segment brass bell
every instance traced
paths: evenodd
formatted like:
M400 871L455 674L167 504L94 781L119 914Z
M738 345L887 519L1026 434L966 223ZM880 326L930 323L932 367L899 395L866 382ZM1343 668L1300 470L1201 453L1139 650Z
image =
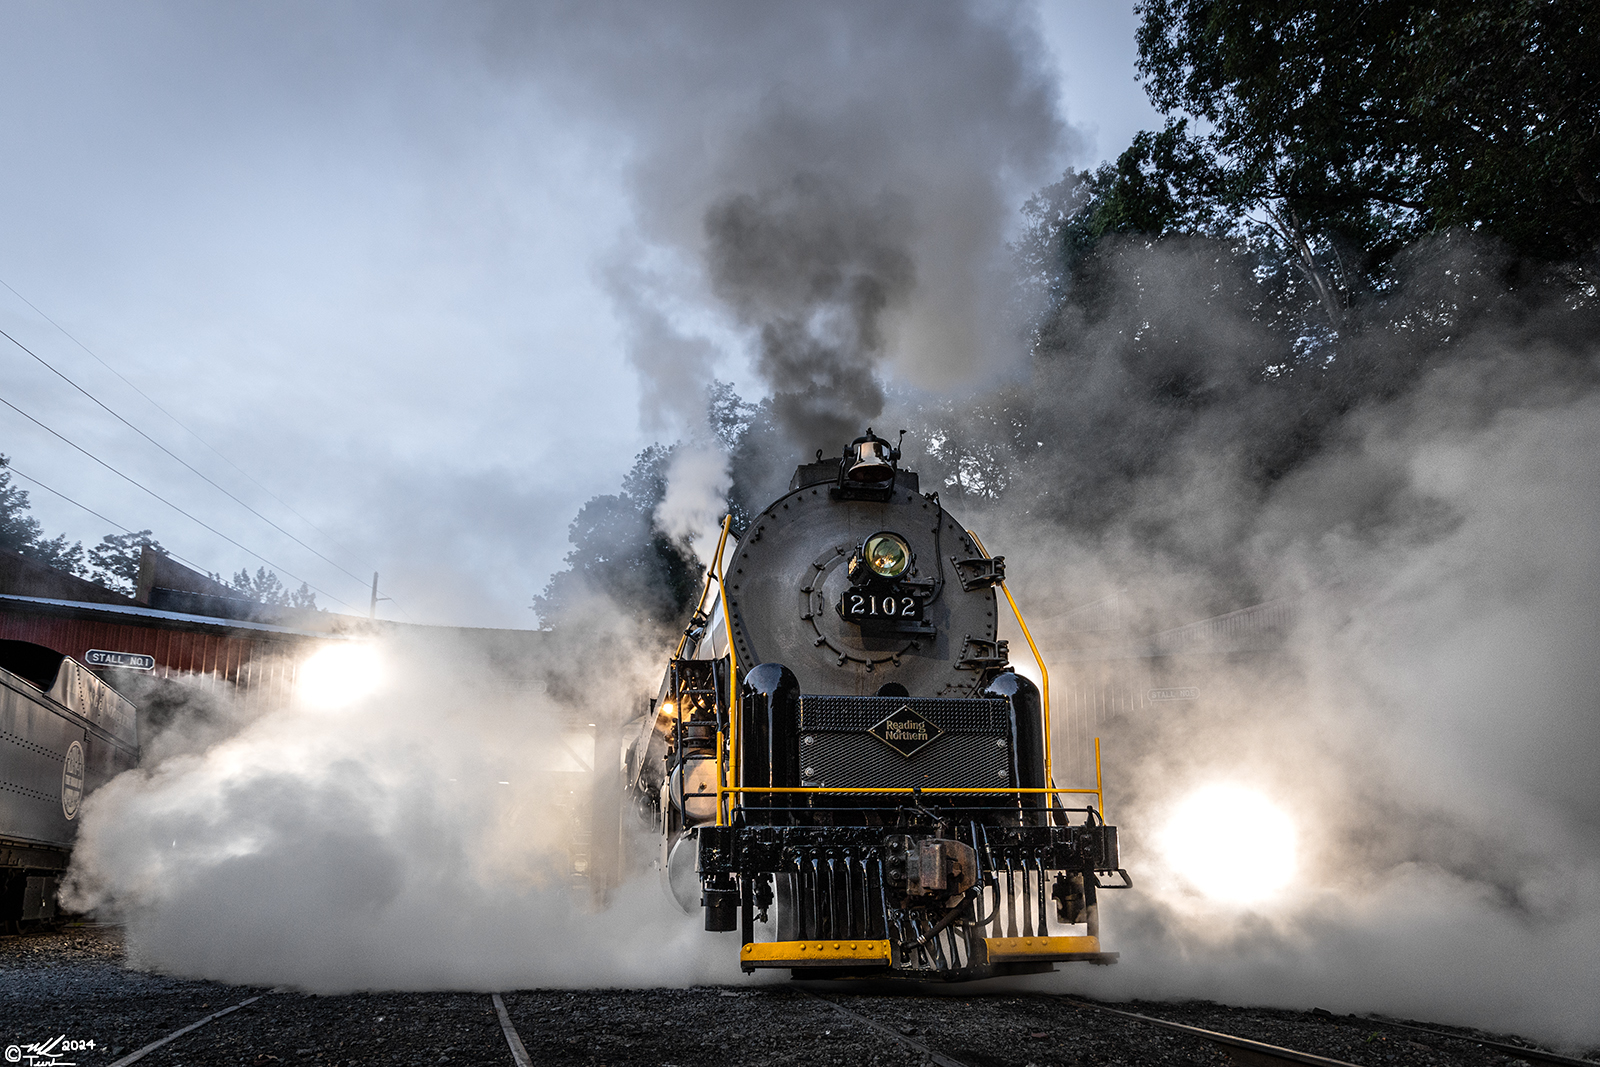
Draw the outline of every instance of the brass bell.
M891 479L894 473L888 442L873 438L865 438L853 443L853 459L847 470L847 478L852 482L875 483Z

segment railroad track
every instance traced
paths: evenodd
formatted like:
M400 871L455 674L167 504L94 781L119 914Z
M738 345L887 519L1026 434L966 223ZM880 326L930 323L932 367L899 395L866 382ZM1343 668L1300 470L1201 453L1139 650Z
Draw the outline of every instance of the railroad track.
M820 993L798 986L787 990L704 991L708 997L744 997L759 1001L796 994L827 1008L868 1041L886 1038L938 1067L974 1067L1012 1060L1020 1066L1048 1046L1030 1045L1030 1040L1050 1040L1056 1052L1076 1052L1099 1041L1097 1055L1116 1058L1122 1031L1061 1029L1059 1015L1016 1008L1027 1001L1063 1006L1127 1024L1125 1062L1140 1062L1146 1057L1183 1055L1184 1044L1164 1044L1154 1035L1162 1032L1203 1042L1245 1067L1308 1065L1312 1067L1359 1067L1352 1062L1067 996L1041 994L1031 998L947 998L858 996L830 989ZM1530 1063L1575 1067L1600 1067L1600 1063L1500 1041L1376 1017L1322 1016L1326 1022L1385 1027L1398 1033L1424 1035L1441 1055L1461 1055L1446 1043L1469 1044ZM221 1020L290 1010L290 1002L270 994L252 996L197 1019L115 1060L109 1067L131 1067L152 1053L220 1024L219 1035L237 1027ZM530 1054L502 994L488 996L483 1011L497 1022L505 1067L530 1067L549 1060L548 1029L533 1021L531 1035L545 1040L545 1055ZM976 1051L971 1038L981 1034L988 1038L986 1051ZM520 1011L525 1027L529 1025L529 1002L522 998ZM908 1028L909 1011L922 1013L915 1021L923 1029ZM747 1004L731 1018L749 1017Z
M1251 1067L1281 1067L1285 1065L1310 1065L1314 1067L1359 1067L1348 1062L1276 1046L1219 1032L1167 1021L1066 998L1060 998L1068 1003L1199 1038L1223 1050L1237 1063ZM926 1056L939 1067L970 1067L963 1062L941 1053L891 1027L819 994L806 991L808 995L824 1002L842 1014L876 1029Z
M1427 1034L1450 1040L1474 1044L1507 1054L1530 1062L1551 1064L1560 1067L1594 1067L1597 1061L1567 1056L1542 1050L1495 1040L1453 1033L1432 1028L1397 1022L1376 1016L1363 1016L1365 1020L1401 1030Z
M1123 1010L1068 996L1047 996L1046 999L1195 1038L1212 1045L1242 1067L1285 1067L1289 1065L1307 1065L1311 1067L1360 1067L1348 1061L1284 1047L1235 1035ZM1367 1016L1359 1017L1361 1021L1490 1049L1528 1062L1550 1064L1560 1067L1597 1067L1597 1061L1577 1058L1520 1045ZM808 995L827 1004L839 1013L880 1032L924 1055L939 1067L965 1067L969 1065L893 1027L846 1006L835 999L802 989Z
M1200 1037L1225 1051L1238 1063L1271 1065L1292 1064L1350 1065L1345 1061L1297 1051L1141 1014L1129 1012L1076 998L1063 996L1055 998L1074 1006L1118 1016L1146 1024ZM1326 1017L1333 1021L1355 1020L1486 1048L1530 1062L1557 1065L1561 1067L1597 1067L1597 1061L1567 1056L1532 1047L1394 1021L1378 1016L1334 1016L1330 1014Z

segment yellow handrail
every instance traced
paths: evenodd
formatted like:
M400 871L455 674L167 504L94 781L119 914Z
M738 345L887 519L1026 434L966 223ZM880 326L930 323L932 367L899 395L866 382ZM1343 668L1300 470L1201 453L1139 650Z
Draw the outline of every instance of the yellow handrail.
M720 573L718 568L730 527L731 513L724 521L712 565L707 571L701 592L691 617L700 613L704 606L706 596L713 581L720 583ZM674 654L674 659L682 657L688 638L688 629L686 628L680 639Z
M1100 755L1100 740L1097 736L1094 741L1095 749L1096 789L1100 819L1105 820Z
M1047 668L1015 600L1002 578L999 584L1009 603L1018 624L1034 656L1041 675L1041 686L1044 750L1046 781L1054 785L1051 737L1049 676ZM985 557L989 557L987 550L974 531L968 530L968 535Z
M918 787L864 787L729 787L724 791L731 794L755 793L850 794L930 794L941 795L950 794L973 795L1068 794L1100 795L1098 789L1055 787Z
M718 772L717 825L728 825L731 820L731 813L725 813L725 798L728 794L728 786L737 770L735 750L738 740L739 703L738 698L739 681L735 648L725 584L721 579L721 563L723 549L731 528L732 516L731 511L725 518L713 567L718 576L718 589L723 615L730 664L729 677L729 737L726 752L728 759L725 767L723 737L719 729L717 740Z
M737 670L725 588L721 576L721 562L731 527L731 511L724 519L711 566L707 570L706 577L691 619L702 611L712 582L717 582L727 638L730 661L730 726L737 726ZM724 797L728 791L726 785L733 768L725 764L724 734L718 729L716 740L717 764L717 808L716 825L724 825ZM687 645L688 633L686 628L675 650L673 659L681 658ZM730 745L736 742L736 733L730 740Z

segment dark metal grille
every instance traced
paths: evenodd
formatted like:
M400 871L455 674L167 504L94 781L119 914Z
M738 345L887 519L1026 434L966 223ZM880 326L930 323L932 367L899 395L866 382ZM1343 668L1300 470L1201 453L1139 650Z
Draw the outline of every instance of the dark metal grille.
M976 698L938 699L894 697L851 697L810 695L801 697L801 741L799 753L803 784L833 787L1005 788L1011 786L1008 705L1004 699ZM868 732L886 716L908 706L944 732L908 758Z
M889 714L908 706L946 733L987 734L993 736L1006 736L1009 732L1006 700L994 698L928 698L803 695L800 699L800 723L802 731L867 731Z
M1010 750L996 744L997 739L963 735L945 735L908 759L867 734L817 733L813 744L801 746L802 777L806 784L840 788L859 787L973 787L996 788L1010 786Z

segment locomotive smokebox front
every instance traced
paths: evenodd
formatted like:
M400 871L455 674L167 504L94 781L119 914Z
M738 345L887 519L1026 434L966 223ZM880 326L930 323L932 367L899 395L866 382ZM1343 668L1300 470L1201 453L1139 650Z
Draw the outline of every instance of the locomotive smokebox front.
M1005 662L998 640L996 598L992 581L973 580L980 554L966 533L933 495L921 495L916 474L897 470L880 484L868 487L841 477L842 460L805 464L796 473L789 492L756 516L726 567L726 592L735 652L741 664L780 662L795 672L803 692L868 696L884 690L914 697L968 696L980 689L986 671Z
M741 967L791 967L812 976L875 974L961 979L1042 970L1061 960L1112 961L1098 943L1097 873L1118 872L1115 829L1101 821L1097 790L1058 790L1051 778L1046 694L1012 670L998 628L996 587L1004 584L1004 557L994 557L898 464L901 450L868 430L836 459L801 465L785 494L757 515L727 555L728 522L709 580L627 762L638 804L658 822L662 868L687 906L697 884L708 930L742 930ZM1072 807L1063 798L1086 792L1096 803ZM1051 911L1058 925L1084 928L1050 934Z

